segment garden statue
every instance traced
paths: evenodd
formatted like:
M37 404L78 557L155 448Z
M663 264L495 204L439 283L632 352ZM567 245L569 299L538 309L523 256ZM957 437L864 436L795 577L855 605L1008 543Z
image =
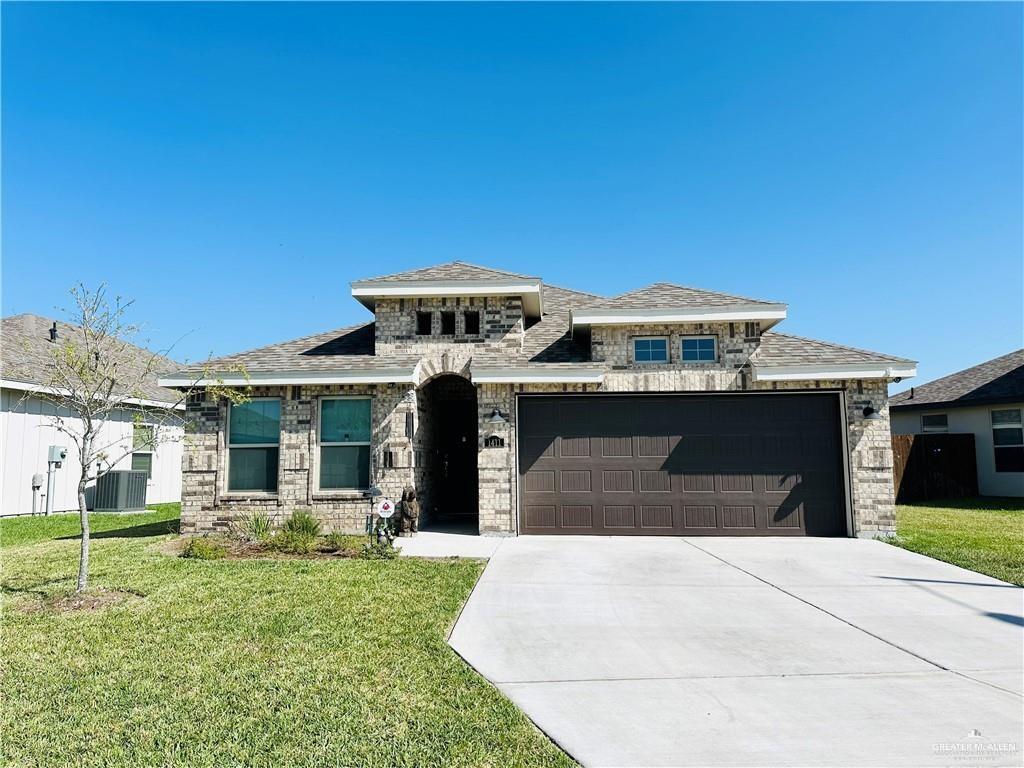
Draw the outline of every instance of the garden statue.
M418 529L418 520L420 511L415 489L411 486L406 486L403 491L400 504L398 509L397 530L400 535L405 534L415 534Z

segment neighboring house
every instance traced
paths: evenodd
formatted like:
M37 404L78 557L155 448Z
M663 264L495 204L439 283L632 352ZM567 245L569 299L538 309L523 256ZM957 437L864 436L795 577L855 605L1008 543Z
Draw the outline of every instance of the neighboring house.
M460 519L487 534L878 535L894 531L892 463L886 385L916 372L914 361L771 331L786 315L786 305L662 283L609 299L543 284L541 279L457 262L351 283L352 296L376 315L372 322L212 360L210 384L254 386L253 400L239 406L197 395L188 406L197 434L190 436L184 467L182 523L184 532L222 529L240 515L263 511L278 519L296 509L309 509L330 529L358 532L374 503L366 489L376 487L393 500L413 484L420 494L426 526ZM159 381L169 387L191 384L200 371L187 369ZM243 364L247 378L229 373Z
M0 384L0 483L2 487L0 515L29 514L32 510L32 475L46 473L48 446L57 445L68 447L67 459L56 473L53 506L54 511L76 510L80 465L73 443L55 427L53 417L59 413L53 404L41 398L51 380L49 369L54 344L81 335L80 327L30 314L22 314L2 319L0 326L0 358L2 365ZM136 432L154 429L169 430L169 434L160 436L157 446L134 452L113 468L148 471L147 503L173 502L180 500L183 426L136 424L133 416L140 405L149 408L166 408L181 399L179 393L159 386L154 375L152 383L144 387L143 398L130 398L134 412L125 412L107 422L98 441L103 446L132 445ZM160 366L165 372L179 366L174 361L164 360ZM91 508L95 488L92 482L87 491L87 502ZM135 347L142 362L153 354ZM73 413L61 411L59 415L66 420L78 419ZM40 507L44 504L45 483L40 496Z
M1023 349L894 395L890 401L893 434L944 433L974 433L979 493L983 495L1024 497L1024 357Z

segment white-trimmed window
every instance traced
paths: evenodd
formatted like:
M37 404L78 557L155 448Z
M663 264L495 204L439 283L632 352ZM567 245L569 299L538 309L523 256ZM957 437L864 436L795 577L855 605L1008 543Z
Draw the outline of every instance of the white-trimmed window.
M319 486L320 490L365 489L370 485L371 420L372 400L368 397L338 396L321 398L319 418Z
M686 336L681 339L681 360L685 363L708 363L717 361L717 339L713 336Z
M133 427L133 451L131 455L131 469L137 471L146 471L148 480L152 478L152 471L154 444L154 425L135 423Z
M228 491L252 491L274 493L278 490L278 476L280 429L280 400L276 398L253 398L244 403L230 405L228 421Z
M1024 472L1024 423L1022 423L1022 409L1017 408L997 409L991 411L991 418L995 459L995 472Z
M948 432L948 415L944 413L938 413L934 414L921 414L921 431L925 433L943 433Z
M667 337L661 336L653 337L637 337L633 339L634 359L636 363L646 364L651 363L667 363L669 359L669 342Z

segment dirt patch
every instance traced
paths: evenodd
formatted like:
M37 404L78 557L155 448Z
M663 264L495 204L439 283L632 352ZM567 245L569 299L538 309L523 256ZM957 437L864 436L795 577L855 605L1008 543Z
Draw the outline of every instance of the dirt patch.
M113 590L99 587L80 593L76 593L53 596L21 606L22 611L28 613L37 613L42 612L63 614L67 613L90 612L101 610L111 606L145 598L141 593L118 590Z

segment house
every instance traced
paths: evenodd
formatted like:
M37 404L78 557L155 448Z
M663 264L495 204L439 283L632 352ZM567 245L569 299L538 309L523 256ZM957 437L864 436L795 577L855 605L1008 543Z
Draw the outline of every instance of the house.
M49 366L54 346L63 340L81 337L81 329L74 325L31 314L19 314L0 321L0 347L2 354L0 373L0 483L2 487L0 515L31 514L33 501L32 476L47 473L48 449L52 444L68 448L67 457L55 475L53 511L78 510L77 489L81 466L73 446L68 437L57 430L54 417L59 416L74 427L79 417L69 411L60 411L50 402L42 398L51 383ZM135 435L153 429L169 430L167 438L130 454L113 468L143 470L148 473L147 503L174 502L180 500L183 425L169 425L163 417L159 427L134 418L139 409L166 409L181 398L178 392L160 387L154 374L152 382L143 387L142 397L125 399L126 410L104 424L98 443L109 448L109 455L120 454L136 441ZM153 353L128 344L128 350L136 352L140 361L149 359ZM179 366L172 361L164 359L159 367L165 372ZM87 490L87 502L91 509L95 488L92 483ZM41 510L45 502L40 494L39 503Z
M774 329L788 314L784 304L662 283L609 299L544 284L540 278L457 262L353 282L350 294L374 315L373 321L220 358L209 364L216 375L199 383L254 387L251 401L235 405L199 394L188 405L193 428L184 462L182 525L184 532L219 530L241 515L263 511L278 519L296 509L311 510L328 530L361 531L374 504L372 488L395 500L406 486L415 486L421 500L424 526L460 523L486 534L880 535L894 530L892 463L886 385L916 372L910 360L784 334ZM168 388L194 381L201 371L186 369L160 380ZM247 376L230 373L243 365Z
M972 433L974 438L979 493L988 496L1024 497L1024 349L1022 349L894 395L890 402L893 434L945 433Z

